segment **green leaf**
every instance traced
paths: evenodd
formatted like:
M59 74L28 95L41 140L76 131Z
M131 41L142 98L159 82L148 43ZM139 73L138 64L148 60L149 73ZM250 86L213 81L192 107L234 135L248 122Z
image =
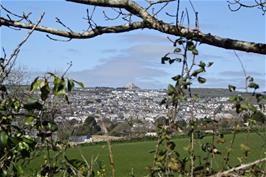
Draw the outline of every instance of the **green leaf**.
M209 62L207 66L207 67L211 67L214 63L215 62Z
M263 112L262 112L258 110L254 111L254 112L251 117L251 119L255 120L256 122L260 122L264 124L266 120L266 117Z
M63 77L59 78L60 77L54 77L54 86L53 91L54 95L58 96L59 95L65 95L66 93L65 87L66 87L64 78Z
M259 88L259 85L253 82L252 82L250 83L249 83L248 87L251 88L255 89L255 90Z
M45 85L40 89L41 93L41 98L44 102L48 97L50 92L50 89L47 79L45 79Z
M32 137L28 135L24 135L22 139L23 139L23 141L27 143L29 146L34 146L36 143L33 138L34 137ZM34 147L30 147L32 148Z
M13 171L14 171L16 175L21 176L22 176L24 172L22 166L20 164L16 163L14 163L13 166Z
M59 77L55 76L53 81L54 85L59 85L61 81L61 79Z
M36 89L36 82L38 81L39 77L36 77L33 82L32 82L30 87L30 91L32 91Z
M228 88L230 92L232 92L236 90L236 87L232 85L228 85Z
M160 106L164 104L166 104L167 100L167 98L165 98L161 100L160 105Z
M188 80L184 82L183 85L184 89L187 89L188 87L189 86L193 83Z
M188 40L187 45L188 50L192 51L195 47L193 42L191 41L189 41Z
M53 132L57 131L58 129L58 127L56 123L51 121L49 121L48 124L48 129Z
M263 95L258 93L254 96L256 96L256 99L258 103L262 102L262 101L266 101L266 95ZM266 103L266 102L265 102L265 103Z
M86 165L84 161L76 159L68 159L67 156L64 156L66 161L75 167L75 168L79 168Z
M203 68L200 68L198 69L194 71L193 71L191 75L195 77L199 74L205 71L204 70Z
M24 119L24 123L27 125L32 125L33 123L34 117L30 115L27 115Z
M12 102L12 106L17 113L20 109L21 107L21 102L19 100L15 99L13 99Z
M74 80L72 80L82 88L85 88L84 84L81 82Z
M193 49L192 50L192 54L194 55L198 55L199 53L197 49L195 48Z
M34 91L39 89L45 85L45 81L40 79L38 78L40 77L36 77L35 79L31 84L30 91Z
M243 102L245 103L241 104L241 109L244 110L249 110L253 112L257 112L255 111L257 110L255 106L248 102Z
M19 142L18 144L18 148L20 151L25 150L29 151L27 150L29 150L29 145L25 142Z
M201 68L205 68L206 64L203 62L201 60L199 65Z
M236 96L230 96L229 99L230 102L240 102L244 100L242 96L238 95L234 95Z
M175 59L170 59L169 62L169 64L171 64L175 62Z
M186 41L181 38L179 38L176 42L180 45L181 45Z
M181 48L175 48L174 52L177 53L181 52Z
M174 150L176 146L174 142L172 141L170 141L166 143L167 148L170 150Z
M7 145L8 139L8 134L7 136L6 132L2 131L0 133L0 139L1 143L0 144Z
M24 104L24 108L29 111L36 110L42 110L43 106L42 104L37 101L34 102L26 104Z
M168 87L168 95L174 95L172 94L176 93L176 89L173 85L169 84Z
M69 79L68 78L68 82L67 87L69 92L73 90L75 84L73 80Z
M247 76L246 79L247 81L252 82L254 81L254 78L250 76Z
M168 61L172 58L165 56L161 58L161 64L165 64L165 61Z
M182 60L181 58L176 58L176 61L180 63Z
M206 82L206 79L202 77L198 77L197 80L198 78L198 82L202 84Z
M57 77L54 73L48 72L47 73L47 74L53 77Z
M181 77L181 75L177 75L171 78L175 81L178 81Z

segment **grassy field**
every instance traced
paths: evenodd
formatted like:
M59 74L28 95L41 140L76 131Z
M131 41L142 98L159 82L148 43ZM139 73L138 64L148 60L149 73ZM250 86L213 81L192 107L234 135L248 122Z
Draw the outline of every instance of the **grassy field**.
M155 149L155 141L141 141L139 142L129 142L115 143L112 145L117 177L124 177L129 176L132 169L136 177L147 175L147 167L152 164L153 154L149 152ZM266 137L265 132L261 137L255 133L241 133L237 134L233 148L232 153L230 164L235 165L240 163L237 157L243 156L243 149L241 149L241 144L244 144L250 148L249 155L247 161L252 161L265 156L265 149L263 146L265 145ZM71 158L81 158L81 154L89 161L96 158L104 164L108 172L110 172L108 156L108 149L106 144L100 144L96 145L90 144L79 146L67 150L67 156ZM186 147L187 147L190 141L186 138L173 139L176 144L176 149L183 157L187 155ZM225 135L225 144L219 144L217 148L224 153L229 146L232 139L232 135ZM195 149L196 151L196 155L207 156L202 151L200 147L202 143L211 141L211 137L207 137L202 140L198 141ZM221 167L223 163L223 155L217 155L214 161L214 166L217 168ZM36 159L29 166L34 169L39 168L42 160ZM107 176L112 176L109 174L107 174Z

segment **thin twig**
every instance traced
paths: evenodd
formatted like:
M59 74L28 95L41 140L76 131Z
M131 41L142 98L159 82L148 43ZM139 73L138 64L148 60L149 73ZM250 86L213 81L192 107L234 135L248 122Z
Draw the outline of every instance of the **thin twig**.
M260 0L259 2L256 0L255 1L255 3L253 4L248 5L248 4L241 3L241 0L229 0L227 1L228 3L228 8L233 12L235 12L241 9L242 7L247 8L253 8L257 7L262 10L263 14L264 15L266 11L266 1L264 0L265 1ZM234 7L234 8L232 7L233 5Z
M26 42L32 34L37 27L41 22L45 14L46 13L43 13L37 22L27 34L24 38L17 46L11 54L9 58L7 60L6 58L4 59L8 61L6 63L4 66L5 70L6 70L3 77L0 78L1 79L0 82L2 83L6 77L8 77L9 74L13 66L20 51L20 49Z
M168 4L169 3L167 3L163 5L158 11L153 14L153 18L154 17L164 9Z
M25 20L30 23L32 22L29 20L29 18L32 13L31 12L26 15L23 11L23 15L19 15L12 12L6 8L1 4L0 3L0 7L7 13L9 13L5 15L10 19L12 18L9 16L9 14L15 17L19 18L20 19L16 21L21 22L23 20Z
M62 77L64 77L72 66L73 65L71 60L70 63L67 63L68 65L67 69L65 71L62 75Z
M242 61L238 54L237 54L235 50L233 51L241 66L245 79L245 89L247 93L248 91L248 81L247 83L248 80L246 70Z
M179 14L180 4L180 0L178 0L177 4L176 17L176 26L180 25L179 24Z
M64 39L60 39L54 38L47 34L46 37L54 41L67 42L71 41L72 39L73 38Z
M62 22L57 16L56 18L55 18L57 23L58 23L71 32L73 32L73 30Z

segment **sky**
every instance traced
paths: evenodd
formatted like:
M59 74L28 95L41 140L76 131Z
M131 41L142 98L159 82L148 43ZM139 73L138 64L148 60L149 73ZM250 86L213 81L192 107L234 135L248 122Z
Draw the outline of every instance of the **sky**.
M156 31L144 29L131 32L115 34L106 34L91 39L73 40L69 42L59 42L48 39L44 33L39 32L35 32L23 47L16 63L16 67L23 67L29 73L28 77L32 79L35 76L40 75L48 71L53 72L61 73L68 67L68 63L72 61L73 65L68 72L68 77L84 82L86 86L91 87L97 86L120 87L132 82L142 88L157 88L161 89L166 88L169 83L173 83L170 78L180 72L180 65L176 64L170 65L161 65L161 57L167 53L171 52L175 49L167 38L176 39L176 37L167 35ZM231 12L228 8L226 1L212 0L207 1L199 0L193 0L193 7L199 12L199 20L200 30L203 32L225 37L248 41L266 43L266 21L260 10L256 9L242 9L236 12ZM91 12L92 7L84 5L67 2L60 0L33 1L15 0L2 0L1 3L8 9L19 14L26 12L32 12L32 18L36 21L43 11L45 14L44 19L41 24L46 26L63 29L60 25L56 23L55 17L58 17L74 31L82 31L87 29L88 25L84 19L87 7ZM241 67L240 63L232 50L227 50L203 44L199 48L199 55L196 61L214 62L214 65L204 75L207 79L207 84L201 85L194 83L193 87L227 88L228 84L236 85L239 88L243 88L245 79ZM266 91L266 57L262 55L236 51L242 61L248 75L254 77L255 81L259 83L262 91ZM27 30L16 31L6 27L1 27L1 45L9 55L26 34ZM116 16L111 9L97 8L94 15L94 20L100 25L107 25L122 24L126 23L122 21L105 21L103 14L104 9L109 16ZM160 19L172 23L175 19L165 15L165 11L175 13L176 3L171 3L159 16ZM190 15L191 27L194 20L193 11L188 1L181 1L181 10L187 9ZM137 0L138 3L143 4L144 0ZM6 15L1 12L1 15Z

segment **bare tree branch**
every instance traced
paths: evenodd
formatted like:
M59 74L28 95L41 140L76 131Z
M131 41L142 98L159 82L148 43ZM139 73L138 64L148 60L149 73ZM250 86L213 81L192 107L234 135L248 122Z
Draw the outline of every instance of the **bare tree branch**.
M63 37L77 39L83 39L90 38L106 33L118 33L130 31L138 29L144 28L145 26L143 22L133 22L135 23L125 25L121 25L109 27L101 27L99 26L90 31L80 32L72 32L56 29L38 25L35 30L37 31L44 32ZM0 25L18 27L18 28L31 29L35 25L33 24L23 23L17 22L0 17Z
M114 26L97 26L84 32L80 32L66 31L47 27L38 25L35 30L59 36L64 37L71 39L82 39L91 38L107 33L119 33L131 31L144 28L156 30L166 34L177 36L181 36L198 42L226 49L230 49L261 54L266 54L266 44L244 41L228 38L213 35L209 33L203 33L197 29L190 29L179 24L177 25L173 25L159 20L153 16L143 7L142 7L134 1L130 0L67 0L67 1L89 5L114 8L121 8L126 10L133 15L140 17L143 21L129 23L129 24ZM35 24L29 23L18 22L13 20L0 17L0 26L14 27L27 29L31 29ZM163 0L162 2L168 2Z
M144 22L134 22L130 24L114 26L106 27L101 27L99 26L94 29L90 31L80 32L72 32L60 30L39 25L34 30L48 33L59 36L74 39L83 39L92 38L105 33L119 33L131 31L138 29L148 28L157 30L167 34L169 34L177 36L181 36L210 45L227 49L232 49L241 51L250 52L261 54L266 54L266 44L243 41L228 38L224 38L210 34L211 33L205 34L196 30L189 29L185 27L172 25L164 23L157 21L157 23L152 25L148 24ZM35 24L33 24L18 22L6 19L1 17L0 20L0 25L6 26L10 26L27 29L32 29Z
M266 161L266 156L265 158L257 160L253 162L241 165L237 167L235 167L226 171L220 172L216 174L211 176L212 177L219 177L232 176L236 176L232 173L237 172L241 171L239 170L244 170L249 168L255 165L257 165ZM235 175L238 176L240 175Z

